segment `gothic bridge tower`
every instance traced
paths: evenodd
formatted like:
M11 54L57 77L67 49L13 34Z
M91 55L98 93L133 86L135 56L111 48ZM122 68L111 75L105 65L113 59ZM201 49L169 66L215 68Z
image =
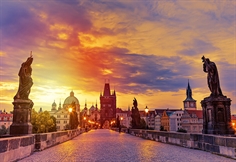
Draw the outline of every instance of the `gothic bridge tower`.
M100 115L101 127L104 128L109 128L109 123L110 125L111 121L116 120L116 94L115 89L111 95L110 87L109 83L105 83L104 90L103 94L100 94Z

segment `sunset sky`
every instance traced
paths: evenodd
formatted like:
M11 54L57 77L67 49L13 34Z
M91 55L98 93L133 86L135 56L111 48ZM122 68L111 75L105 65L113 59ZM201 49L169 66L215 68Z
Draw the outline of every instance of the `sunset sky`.
M207 74L203 72L202 62L201 58L203 55L216 63L219 72L221 88L224 95L232 99L231 110L236 115L236 23L236 1L231 0L221 1L198 1L192 0L186 1L170 0L166 1L142 0L137 1L131 0L114 1L110 0L78 0L34 1L0 0L0 110L13 111L13 98L17 91L19 82L18 72L22 63L28 58L32 50L34 60L32 66L32 76L34 84L29 97L34 103L34 107L37 111L41 107L45 110L50 110L53 102L62 103L72 90L73 90L83 109L86 99L88 107L97 102L100 108L99 95L103 91L105 80L109 79L111 90L116 90L117 98L117 106L125 110L132 105L133 97L137 98L139 110L145 109L146 104L150 109L161 108L183 108L183 101L186 97L186 88L189 80L194 99L197 100L197 109L201 109L200 101L211 94L207 85Z

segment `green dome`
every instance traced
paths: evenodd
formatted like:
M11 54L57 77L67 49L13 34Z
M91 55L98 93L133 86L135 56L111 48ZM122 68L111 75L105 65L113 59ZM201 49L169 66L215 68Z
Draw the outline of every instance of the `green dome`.
M63 106L64 107L71 104L71 103L75 102L76 105L79 105L79 100L74 96L74 92L72 91L71 90L70 96L65 99Z

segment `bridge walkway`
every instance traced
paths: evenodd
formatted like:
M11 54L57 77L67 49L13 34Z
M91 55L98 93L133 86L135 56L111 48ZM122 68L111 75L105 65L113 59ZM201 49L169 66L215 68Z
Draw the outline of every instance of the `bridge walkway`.
M127 134L123 133L119 133L111 130L105 129L96 129L82 134L73 139L55 146L42 151L33 153L32 155L19 161L22 162L43 162L80 162L78 161L87 162L127 162L125 161L134 162L230 162L235 160L224 157L199 150L190 149L173 145L171 145L144 139Z

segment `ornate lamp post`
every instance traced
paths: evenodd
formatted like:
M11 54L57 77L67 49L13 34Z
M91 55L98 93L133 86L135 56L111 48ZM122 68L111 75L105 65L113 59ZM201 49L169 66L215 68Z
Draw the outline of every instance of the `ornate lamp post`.
M147 106L146 106L145 110L146 116L146 126L147 124L146 128L148 128L148 124L147 115L149 110Z

